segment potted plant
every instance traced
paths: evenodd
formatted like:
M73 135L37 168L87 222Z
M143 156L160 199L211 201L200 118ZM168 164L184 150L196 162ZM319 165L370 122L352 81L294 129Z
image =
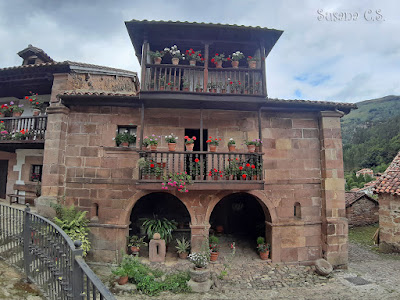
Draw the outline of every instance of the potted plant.
M125 285L127 282L128 284L129 276L128 278L129 271L128 266L124 263L124 259L119 266L116 269L112 270L112 274L117 277L118 277L117 282L120 285Z
M155 134L151 134L153 135L149 138L148 137L148 141L150 148L151 151L155 151L157 150L158 142L158 138L160 138L160 136L155 136Z
M192 66L196 66L196 61L198 61L204 63L204 59L201 54L201 51L194 51L191 47L188 51L187 49L185 54L186 56L186 60L188 60L191 67Z
M129 241L128 246L133 254L138 254L140 250L140 247L148 245L146 244L148 243L144 242L144 237L139 238L139 237L135 235L130 237L129 236Z
M9 107L8 104L2 104L0 108L0 117L7 117L9 116L11 112Z
M182 88L183 86L183 91L189 91L190 83L190 82L185 79L183 79Z
M217 83L215 83L211 82L207 84L207 86L209 90L209 92L216 93L217 91Z
M226 83L224 82L218 82L217 84L217 88L219 89L221 93L225 94L226 92Z
M209 144L210 153L211 152L216 152L217 146L218 146L220 141L222 140L217 138L214 139L210 136L208 140L205 142Z
M212 57L211 62L211 63L215 64L216 68L222 68L222 63L227 60L224 53L220 54L217 53Z
M218 180L219 178L223 178L223 172L222 170L218 170L215 168L210 170L208 175L209 175L210 178L214 180Z
M24 111L23 106L22 104L18 105L14 104L10 106L11 111L12 109L13 117L20 117ZM13 103L12 101L10 104Z
M118 133L114 139L118 148L120 146L125 147L129 147L129 145L134 144L136 141L136 135L134 134L130 134L128 130L126 130L122 133Z
M185 237L182 237L182 239L176 239L177 245L176 247L179 258L184 259L186 259L188 255L188 251L190 247L190 242L185 239Z
M252 56L248 56L247 59L248 64L250 69L255 69L256 67L256 66L258 59Z
M168 190L170 186L172 188L177 188L179 192L183 193L184 192L188 192L187 185L188 185L192 184L191 177L192 176L182 172L178 173L171 173L163 177L163 181L161 185L163 189Z
M165 137L166 142L168 143L168 147L169 151L175 151L176 149L176 144L178 137L174 136L174 135L172 132L170 135L166 136Z
M196 92L202 92L203 90L203 86L199 83L197 83L195 88L196 90Z
M230 152L234 152L236 148L236 143L234 139L232 138L230 138L228 144L229 153Z
M185 59L185 55L181 53L177 46L178 45L174 45L170 48L165 48L164 51L170 54L172 58L172 64L174 65L178 65L180 59L184 60Z
M165 83L166 81L164 76L160 76L159 81L159 90L161 90L161 91L165 89Z
M33 114L34 116L38 116L39 115L41 111L44 106L44 102L38 99L39 98L37 92L36 94L31 92L29 93L31 94L30 96L26 96L25 99L29 99L30 102L33 110Z
M233 53L232 54L228 59L229 60L231 60L232 67L234 68L238 68L239 64L239 61L244 58L244 54L242 53L243 52L237 51Z
M169 220L165 218L160 218L156 215L155 214L153 218L148 218L143 222L143 226L149 239L152 239L155 233L159 233L160 234L160 238L164 240L165 240L167 244L172 238L172 231L177 229L177 223L173 220Z
M255 147L256 145L255 151L257 152L261 152L262 140L260 139L256 139L254 140L256 143Z
M213 235L209 237L210 258L210 261L215 261L218 259L219 253L219 238Z
M190 138L187 136L184 137L185 141L186 151L193 151L194 146L194 142L196 139L195 135L194 137L193 135L192 138Z
M147 136L146 136L143 138L142 145L144 149L144 150L148 150L148 148L150 144L150 138Z
M255 150L257 143L255 140L249 141L250 140L246 140L245 143L247 146L249 154L250 153L254 153L255 151Z
M158 51L158 50L154 52L153 51L149 51L149 54L152 59L153 59L155 64L161 64L162 58L163 57L165 53L162 51Z
M257 240L257 249L259 253L260 257L262 260L266 260L269 258L270 244L266 243L265 244L265 239L261 237L258 237Z
M193 263L194 264L194 268L190 268L189 271L191 279L195 282L204 282L208 280L210 276L210 271L207 267L209 260L209 253L205 252L195 252L189 255L189 261Z

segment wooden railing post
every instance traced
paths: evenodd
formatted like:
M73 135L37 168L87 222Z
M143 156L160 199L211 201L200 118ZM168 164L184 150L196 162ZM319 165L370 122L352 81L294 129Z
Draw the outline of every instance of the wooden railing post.
M23 235L23 245L24 263L24 267L25 273L28 278L30 277L30 272L31 256L29 246L30 248L31 236L31 230L30 213L30 209L29 204L26 204L26 207L24 211Z
M77 255L78 256L82 256L83 252L82 248L81 250L81 245L82 245L81 241L76 241L74 242L75 248L72 252L73 265L72 274L72 289L73 299L82 299L84 288L83 271L76 260Z

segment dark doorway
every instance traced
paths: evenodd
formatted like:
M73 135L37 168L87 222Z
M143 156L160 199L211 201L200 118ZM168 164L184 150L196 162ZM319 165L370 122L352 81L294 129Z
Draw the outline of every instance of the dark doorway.
M8 165L8 160L0 160L0 198L6 199L6 187L7 183Z
M193 151L200 151L200 142L201 144L200 137L200 129L185 129L185 136L191 137L194 136L196 137L196 140L194 144L194 148ZM206 141L208 137L208 131L207 129L203 129L203 142L202 140L203 146L203 151L207 151L207 145Z

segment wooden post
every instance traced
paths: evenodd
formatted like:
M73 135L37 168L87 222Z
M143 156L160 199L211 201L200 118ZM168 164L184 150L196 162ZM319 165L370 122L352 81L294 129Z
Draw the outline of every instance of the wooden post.
M264 46L260 44L261 63L262 77L262 90L265 97L268 97L267 93L266 82L266 66L265 62L266 56L265 58L266 53L265 52L265 48Z
M203 141L204 137L203 130L203 109L201 106L200 111L200 150L201 152L204 150L203 147ZM200 176L201 180L203 180L204 170L203 166L204 156L202 153L200 156Z
M147 85L146 78L146 68L147 58L148 44L147 40L144 40L142 47L141 67L141 89L143 90L147 90L146 85Z
M261 106L258 110L258 120L259 134L259 138L262 142L262 132L261 117ZM261 142L260 146L260 150L262 153L262 147L263 149L262 145L263 146Z
M205 92L207 91L208 75L208 70L209 52L209 44L207 43L205 43L205 52L204 57L205 61L204 62L204 71L203 88L203 92Z
M139 150L142 150L143 143L144 127L144 104L142 101L141 112L141 121L140 125L141 123L140 137L140 141Z

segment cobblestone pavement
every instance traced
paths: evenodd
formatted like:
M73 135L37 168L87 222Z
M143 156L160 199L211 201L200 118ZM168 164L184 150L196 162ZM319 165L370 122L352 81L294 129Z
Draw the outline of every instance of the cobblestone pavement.
M262 299L326 299L330 300L357 299L400 299L400 256L379 254L355 244L350 244L349 251L349 270L336 270L333 275L327 278L316 275L313 267L276 265L259 260L256 255L248 255L244 256L238 251L232 267L229 271L229 275L220 281L220 286L205 294L179 294L163 293L157 297L148 297L140 294L126 295L117 295L117 300L140 299L166 299L188 300L237 299L245 300ZM180 261L174 264L170 262L162 266L162 269L171 271L171 265L173 270L184 270L188 268L188 262ZM364 285L355 285L344 278L360 277L370 282ZM219 275L224 257L219 257L219 263L211 265L211 269Z
M0 299L21 300L25 299L28 300L42 300L43 298L39 296L40 294L34 285L28 284L24 282L22 274L18 272L13 268L7 265L5 262L0 260Z

